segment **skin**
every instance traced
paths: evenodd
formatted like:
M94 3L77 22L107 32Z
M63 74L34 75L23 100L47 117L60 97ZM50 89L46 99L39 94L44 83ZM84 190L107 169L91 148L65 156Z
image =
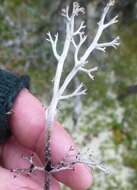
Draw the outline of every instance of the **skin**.
M21 155L26 156L30 155L33 152L35 155L35 163L41 166L44 161L44 142L46 129L45 124L45 120L44 109L41 104L39 100L30 93L27 89L23 89L19 94L14 104L13 108L13 112L10 118L9 122L13 136L5 144L0 146L0 155L1 159L0 166L0 189L5 190L42 190L44 182L44 174L41 172L36 172L29 176L20 175L15 178L13 173L8 169L13 169L17 168L26 167L30 164L22 158ZM71 170L59 172L52 177L50 190L60 190L59 181L65 184L74 190L84 190L90 187L92 182L92 177L88 167L78 163L75 167L74 171ZM55 163L63 159L64 156L68 151L71 145L75 147L73 141L69 135L58 122L55 122L52 132L51 143L52 157L52 161Z

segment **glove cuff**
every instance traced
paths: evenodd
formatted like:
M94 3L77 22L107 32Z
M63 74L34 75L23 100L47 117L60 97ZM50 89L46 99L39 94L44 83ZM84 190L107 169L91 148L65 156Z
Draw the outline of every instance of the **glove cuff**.
M10 135L11 134L10 129L8 123L9 113L11 110L15 100L20 91L24 88L25 88L29 89L30 83L30 78L26 75L20 77L14 74L7 71L3 70L0 69L0 143L2 143L6 141L6 140Z

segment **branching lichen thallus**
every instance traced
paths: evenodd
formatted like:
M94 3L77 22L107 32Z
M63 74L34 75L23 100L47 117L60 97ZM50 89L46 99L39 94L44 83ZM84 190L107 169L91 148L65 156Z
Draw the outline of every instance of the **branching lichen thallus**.
M59 55L57 48L58 40L58 32L53 38L50 32L46 35L48 35L47 41L51 44L52 50L57 62L57 66L55 76L53 82L53 93L50 105L48 107L45 112L45 124L46 128L45 143L45 164L43 167L34 165L36 164L33 161L33 156L25 158L29 161L31 167L23 169L18 169L12 170L18 173L23 173L30 174L37 170L44 172L46 177L45 180L45 185L44 190L50 190L50 178L52 174L65 170L69 169L73 169L76 163L82 163L92 168L96 167L106 172L106 168L99 162L94 159L91 153L83 157L80 152L75 153L73 146L69 149L63 160L62 160L57 164L52 163L51 150L51 142L52 130L54 122L56 118L57 108L58 105L61 100L65 100L71 98L75 96L85 95L86 91L82 82L71 94L65 94L66 90L68 86L75 76L82 72L86 74L93 80L94 78L93 72L97 71L97 67L87 68L88 62L88 58L93 52L93 51L97 50L105 52L107 47L112 47L117 48L119 45L119 37L114 38L112 41L106 42L99 42L103 32L109 27L114 24L118 22L118 16L113 17L110 21L106 22L106 17L111 8L114 4L114 0L110 0L104 9L100 20L98 23L98 28L95 36L92 41L88 47L84 52L83 55L79 56L82 45L86 42L87 37L85 34L84 30L86 26L84 22L82 21L77 29L76 29L75 25L76 17L80 15L80 14L84 14L84 8L80 7L79 3L75 2L73 3L72 12L68 6L62 10L62 15L65 19L66 28L64 45L61 53ZM74 62L73 67L62 82L62 75L65 63L67 58L69 54L70 46L73 46L74 52L73 50L73 54Z

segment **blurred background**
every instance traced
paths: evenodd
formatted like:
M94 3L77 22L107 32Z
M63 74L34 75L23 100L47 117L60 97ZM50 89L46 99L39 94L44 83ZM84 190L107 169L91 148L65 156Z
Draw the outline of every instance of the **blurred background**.
M111 174L107 175L99 171L93 171L94 181L92 190L115 190L137 190L137 0L117 0L115 6L107 17L107 21L114 15L119 14L119 23L108 29L103 35L101 41L107 41L112 40L116 35L120 36L121 46L116 50L109 48L105 54L101 52L96 52L89 58L89 65L100 67L93 82L85 75L80 75L73 81L68 90L70 92L77 87L80 82L83 82L88 89L88 94L84 97L78 97L61 103L59 107L59 119L75 139L76 143L82 148L89 147L100 160L104 162L107 167L110 168ZM52 92L52 82L56 67L56 61L53 56L50 45L46 40L46 34L49 30L53 35L58 31L60 36L58 46L60 53L63 45L65 26L64 21L60 14L63 7L67 5L72 6L72 0L6 0L0 0L0 68L7 69L19 74L30 74L32 91L46 106L50 100ZM103 9L107 1L105 0L79 0L78 2L86 9L86 15L77 18L76 25L83 19L87 26L86 31L88 38L83 50L87 48L96 33L97 25ZM66 64L64 76L71 67L73 63L72 50Z

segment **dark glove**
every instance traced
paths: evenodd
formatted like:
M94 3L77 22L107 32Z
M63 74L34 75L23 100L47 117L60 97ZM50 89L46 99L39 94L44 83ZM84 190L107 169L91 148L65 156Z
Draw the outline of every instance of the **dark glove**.
M26 75L20 77L14 74L7 71L3 70L0 69L0 144L5 142L7 139L11 134L10 128L8 124L9 114L10 116L10 111L12 111L12 107L15 100L18 94L23 88L27 88L29 89L30 78L28 76L24 76Z

